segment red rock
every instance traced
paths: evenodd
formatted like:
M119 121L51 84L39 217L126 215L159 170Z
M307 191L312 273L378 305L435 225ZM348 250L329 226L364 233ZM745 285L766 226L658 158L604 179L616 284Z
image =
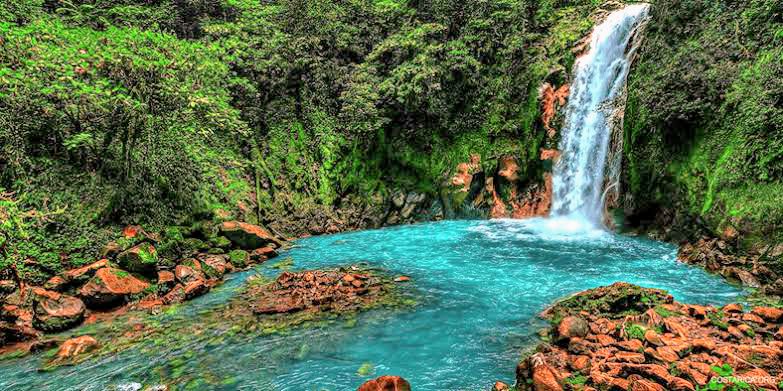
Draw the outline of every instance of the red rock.
M398 376L381 376L381 377L366 382L359 387L356 391L411 391L411 386L406 380Z
M644 354L640 353L632 352L626 352L620 351L615 354L614 357L610 358L610 361L614 361L632 363L640 364L645 362L645 358Z
M666 329L682 338L687 338L689 334L687 328L677 321L670 318L666 318L663 322Z
M68 359L93 350L98 347L98 342L93 337L85 335L67 340L61 345L57 353L57 359L59 360Z
M394 279L395 282L406 282L411 280L411 278L407 276L399 276Z
M278 247L282 246L282 242L276 238L266 230L259 226L247 223L235 221L229 221L221 224L219 228L222 233L233 243L244 250L248 250L257 249L271 245Z
M697 349L703 350L709 352L713 351L716 347L716 345L715 341L710 339L704 338L700 339L694 339L692 342L693 348L699 350Z
M743 311L743 307L741 304L737 303L726 304L722 309L722 311L726 313L742 313Z
M673 377L671 381L669 382L668 386L668 390L675 391L695 391L694 385L688 381L682 378L678 377Z
M642 350L643 350L643 346L642 342L636 339L630 339L632 340L627 340L619 342L615 345L622 349L627 351L638 352Z
M756 307L752 309L752 313L757 315L769 322L779 323L783 321L783 309L776 308L770 307Z
M762 325L766 323L761 317L755 314L751 313L746 313L741 316L742 321L756 323Z
M607 335L603 334L599 334L595 336L596 340L600 345L605 347L608 346L613 345L616 341L615 339Z
M142 292L149 287L149 284L141 280L122 270L113 268L102 268L97 271L92 279L84 286L79 291L79 296L84 300L87 305L97 307L103 307L117 304L129 298L130 295L134 295Z
M116 259L119 266L126 270L152 276L155 276L158 261L157 250L152 244L145 242L133 247L119 254Z
M650 344L657 346L663 346L664 344L660 337L655 331L651 329L647 329L644 334L644 337L646 341Z
M575 356L571 356L570 365L573 370L582 372L588 368L590 364L590 357L585 355L577 355Z
M728 333L735 338L739 340L740 340L745 336L738 328L733 326L729 326L727 330Z
M185 290L182 284L177 284L162 298L162 302L167 305L179 303L183 302L185 299Z
M656 383L646 379L640 379L630 382L630 391L666 391L662 386Z
M499 381L497 381L494 385L492 389L492 391L511 391L511 389L509 385L503 382Z
M109 267L109 263L108 259L102 259L89 265L80 268L67 271L63 274L64 279L69 283L77 284L86 282L89 278L93 276L97 270L105 267Z
M185 285L184 290L185 299L190 300L194 298L202 295L208 292L210 288L203 279L197 279L189 282Z
M187 284L195 280L202 280L205 278L203 274L200 270L200 265L197 261L193 261L192 265L198 265L198 271L196 267L183 264L178 264L175 268L174 274L176 278L180 283Z
M707 375L698 370L693 367L690 362L685 361L683 362L679 362L675 364L678 371L697 384L701 386L706 385L709 379Z
M759 387L767 389L777 389L778 382L776 377L772 376L766 371L760 368L755 368L748 371L740 373L737 376L750 385Z
M669 363L677 361L679 358L678 354L671 348L666 346L662 346L655 349L658 355L664 362Z
M531 359L533 363L532 377L532 381L536 391L563 391L563 387L559 384L559 377L555 369L546 364L544 359L537 360L535 355Z
M65 279L60 276L53 276L44 284L44 288L49 290L58 291L64 291L68 283Z
M569 316L562 319L557 328L557 335L559 340L566 340L574 337L583 338L589 333L589 325L583 318L576 316Z
M783 326L781 327L780 327L774 335L777 340L779 340L783 341Z
M267 246L253 250L250 254L250 259L255 262L261 263L267 260L278 256L278 254L274 248Z
M36 328L45 331L59 331L67 329L76 325L83 320L86 308L84 304L80 299L55 292L45 290L37 287L34 291L33 312L34 313L33 324Z

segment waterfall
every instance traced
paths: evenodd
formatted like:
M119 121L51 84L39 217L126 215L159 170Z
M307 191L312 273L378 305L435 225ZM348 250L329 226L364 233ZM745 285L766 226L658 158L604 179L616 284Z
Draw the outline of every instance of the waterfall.
M606 20L593 29L589 51L577 60L574 66L574 76L565 113L565 122L559 147L562 154L554 169L552 215L566 217L586 222L592 225L600 225L603 214L604 181L609 143L612 135L613 123L624 107L626 79L636 47L635 40L636 33L648 16L649 4L634 4L609 14ZM607 183L611 187L617 188L617 183Z

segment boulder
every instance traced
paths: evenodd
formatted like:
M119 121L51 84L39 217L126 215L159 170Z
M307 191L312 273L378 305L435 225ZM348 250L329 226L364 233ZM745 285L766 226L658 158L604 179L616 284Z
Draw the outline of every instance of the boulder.
M206 293L210 290L210 286L209 286L204 279L198 279L188 282L184 287L184 296L185 300L190 300L194 298L202 295Z
M208 277L220 279L228 270L228 257L224 255L208 255L203 258L204 270Z
M247 223L235 221L229 221L221 224L219 228L221 233L237 246L245 250L250 250L265 247L269 245L273 245L279 248L283 243L266 230L259 226Z
M185 290L183 284L176 284L162 299L163 304L167 305L180 303L185 301Z
M79 290L78 294L90 308L112 306L120 303L126 300L132 295L139 294L149 287L148 283L137 278L126 271L119 269L106 267L98 270L90 281Z
M503 382L499 381L497 381L494 385L492 389L492 391L511 391L511 389L509 385Z
M582 317L576 316L569 316L562 319L557 328L557 335L559 341L567 340L575 337L584 338L588 333L590 331L588 323Z
M406 380L398 376L382 376L366 382L359 387L356 391L411 391L411 386Z
M52 332L64 330L72 327L80 323L84 318L86 308L83 302L78 298L39 288L34 290L35 297L33 303L33 326L41 331Z
M68 283L63 277L59 276L53 276L45 283L43 287L48 290L60 292L64 291L67 287Z
M117 261L121 268L129 271L151 276L155 275L157 268L158 260L157 251L153 245L145 242L135 246L123 252L117 256Z
M65 280L70 284L74 285L86 283L95 273L99 269L110 266L108 259L101 259L89 265L79 268L67 271L62 275Z

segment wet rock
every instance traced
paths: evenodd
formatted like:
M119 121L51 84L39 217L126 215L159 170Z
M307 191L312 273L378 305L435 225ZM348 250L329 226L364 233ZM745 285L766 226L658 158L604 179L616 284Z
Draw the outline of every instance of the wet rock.
M130 271L152 276L156 275L158 261L157 250L149 243L142 243L127 250L117 256L117 263L124 269Z
M237 246L245 250L251 250L268 246L273 246L278 247L282 246L282 242L273 236L270 232L259 226L237 221L229 221L221 224L219 228L221 233Z
M557 303L542 314L545 318L562 317L573 315L578 315L583 312L595 315L625 313L642 313L655 305L673 303L673 297L664 291L655 289L645 288L622 282L618 282L609 286L601 287L578 293Z
M60 292L66 290L68 282L60 276L53 276L44 284L44 288L48 290L56 291Z
M104 307L111 306L122 303L132 295L139 294L149 287L148 283L137 278L124 270L106 267L98 270L90 281L79 290L78 294L87 305L91 307Z
M64 360L71 359L79 355L90 352L98 347L98 343L96 339L90 336L85 335L67 340L60 346L56 356L58 360Z
M50 332L65 330L79 324L84 318L86 308L83 302L78 298L39 288L34 291L35 295L33 303L33 323L34 327L40 330Z
M359 387L356 391L411 391L411 386L406 380L398 376L383 376L366 382Z
M492 390L490 391L511 391L511 389L509 385L503 382L499 381L497 381L493 386Z
M224 274L228 272L228 257L223 255L209 255L203 258L203 264L204 272L208 278L221 279Z
M274 248L268 246L253 250L250 254L250 260L255 263L262 263L268 260L277 256L278 255Z
M394 279L395 282L406 282L411 281L411 278L407 276L399 276Z
M197 279L189 282L184 286L184 296L185 300L190 300L194 298L202 295L206 293L210 290L210 286L202 279Z

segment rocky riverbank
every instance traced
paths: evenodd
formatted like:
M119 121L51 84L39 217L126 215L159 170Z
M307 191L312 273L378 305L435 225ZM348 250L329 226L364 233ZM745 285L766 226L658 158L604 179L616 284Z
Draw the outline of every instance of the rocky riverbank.
M85 323L91 324L126 311L130 308L148 310L189 300L207 293L211 288L221 283L225 274L244 269L277 256L276 250L285 243L261 227L241 222L229 221L213 226L182 232L178 230L155 234L148 233L139 227L132 226L125 229L121 240L109 243L103 248L103 258L91 264L54 275L42 286L31 286L18 277L0 282L3 294L0 310L0 350L38 349L40 341L45 340L47 334L61 332ZM65 343L62 349L66 352L73 350Z
M754 389L777 390L783 383L783 308L756 307L746 311L740 304L732 304L719 308L678 303L664 291L639 287L624 283L615 284L583 292L555 304L542 315L553 323L553 327L543 333L544 342L517 366L517 390L555 391L560 390L593 390L604 389L656 391L670 390L725 389L715 387L722 385L728 389Z

